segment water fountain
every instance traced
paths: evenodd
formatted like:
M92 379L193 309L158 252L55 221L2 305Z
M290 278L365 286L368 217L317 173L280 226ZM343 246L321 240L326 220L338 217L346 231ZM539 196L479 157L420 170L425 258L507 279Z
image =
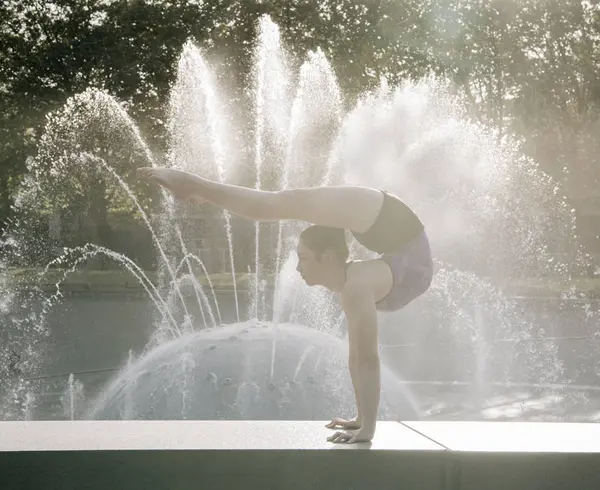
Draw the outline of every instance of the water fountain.
M125 418L148 419L245 419L322 420L329 417L332 409L344 416L352 417L354 408L350 380L346 374L347 356L343 341L324 333L295 324L278 324L251 321L204 329L157 347L118 376L92 406L86 418L116 419ZM416 416L416 404L393 374L384 368L383 381L385 386L380 416L384 419L394 419L399 416L411 418ZM274 341L278 344L273 359L271 355Z
M441 83L433 79L392 88L383 81L379 89L366 95L347 112L332 69L322 51L311 52L295 76L281 43L277 26L266 16L260 22L253 79L253 130L240 145L236 108L229 104L207 55L191 41L183 46L168 113L169 148L161 165L175 166L224 181L233 181L252 167L255 187L289 187L347 182L386 188L405 198L422 216L431 234L437 270L431 291L400 313L382 315L384 326L398 336L411 332L434 349L443 344L448 377L474 382L479 402L489 395L494 381L562 383L566 382L556 342L530 343L541 331L498 286L521 275L565 277L571 272L565 264L581 260L573 233L573 214L559 196L559 188L518 152L512 142L499 145L493 132L470 121ZM95 255L104 255L127 269L141 282L156 311L155 329L144 352L129 361L96 398L88 400L85 418L276 418L311 419L350 414L353 406L346 364L343 317L331 294L304 285L296 275L293 249L299 230L298 223L277 224L275 253L263 244L267 225L255 225L256 259L246 314L234 289L237 323L221 325L218 298L196 280L207 271L201 257L189 248L190 236L184 225L188 210L163 192L162 209L156 218L141 213L153 236L159 262L158 285L153 284L132 259L93 244L56 253L51 263L66 268L65 276ZM112 161L110 152L91 151L81 138L105 138L116 148L124 148L119 161L137 160L142 165L159 165L135 124L116 100L104 92L92 89L72 98L63 109L51 116L17 203L26 218L33 204L47 203L51 194L77 172L118 184L119 198L137 203L136 196ZM389 369L383 371L382 418L416 418L419 406L401 378ZM71 380L65 398L70 416L80 409L82 388ZM223 224L233 273L236 231L230 216L224 213ZM26 224L11 231L12 250L22 250L27 237ZM60 302L59 293L44 299L48 309ZM43 331L43 311L41 315L28 322ZM274 288L264 288L270 271L275 271ZM559 236L565 238L548 246L548 238ZM354 255L369 255L352 245Z

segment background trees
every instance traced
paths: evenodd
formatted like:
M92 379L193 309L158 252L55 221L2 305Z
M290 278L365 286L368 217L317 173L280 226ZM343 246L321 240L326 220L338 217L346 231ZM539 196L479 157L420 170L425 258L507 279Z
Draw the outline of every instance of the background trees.
M0 4L0 229L16 217L12 208L16 187L24 179L27 158L35 155L48 112L62 108L68 98L91 87L103 89L125 103L130 114L155 151L164 150L164 108L181 46L191 37L220 56L241 87L247 79L258 18L267 12L280 27L286 43L300 60L306 51L320 47L330 59L349 101L364 89L377 85L382 74L392 83L436 73L452 80L474 116L497 128L502 138L503 133L522 136L524 149L543 169L564 186L580 216L580 232L593 247L600 227L593 215L600 214L599 172L600 36L600 10L596 1L556 0L467 0L455 3L430 0L372 0L366 1L268 0L251 2L239 0L192 0L177 2L158 0L65 0L55 3L38 0L6 0ZM88 210L86 224L72 241L91 239L106 245L120 233L107 219L112 216L135 220L135 214L110 184L97 177L92 188L81 188L78 197L64 196ZM136 165L136 149L125 140L102 150L126 177ZM39 212L58 212L45 204ZM38 178L48 169L40 165ZM90 146L95 135L87 134ZM61 155L46 155L55 161ZM87 138L82 127L82 142Z

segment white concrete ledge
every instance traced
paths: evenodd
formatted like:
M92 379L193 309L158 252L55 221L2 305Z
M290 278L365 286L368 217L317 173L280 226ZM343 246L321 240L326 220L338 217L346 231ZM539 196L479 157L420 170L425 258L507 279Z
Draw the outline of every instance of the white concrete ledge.
M149 450L271 450L275 451L294 450L315 450L323 451L341 449L402 450L443 450L444 448L407 427L395 422L379 422L376 435L371 444L332 444L325 439L334 432L325 427L326 421L104 421L41 421L37 422L0 422L0 451L16 451Z
M600 455L600 423L564 423L530 422L436 422L404 422L404 426L409 427L433 440L452 451L520 453L596 453Z
M325 421L106 421L41 422L0 422L0 489L78 489L209 489L345 489L491 490L566 489L597 490L600 486L600 424L576 424L485 422L380 422L373 443L350 445L328 443L325 438L332 432L325 428Z

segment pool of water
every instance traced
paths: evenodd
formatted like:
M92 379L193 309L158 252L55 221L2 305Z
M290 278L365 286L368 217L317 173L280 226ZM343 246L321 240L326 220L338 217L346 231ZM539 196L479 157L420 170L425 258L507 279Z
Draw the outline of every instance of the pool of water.
M408 309L405 317L382 317L380 329L381 355L383 361L406 382L419 401L424 417L439 420L515 420L600 421L600 386L597 354L600 350L600 338L588 323L583 330L578 307L574 304L527 299L528 312L537 323L543 324L546 319L552 319L552 324L561 326L545 333L545 339L551 337L558 345L558 355L564 367L561 383L551 384L528 379L525 383L507 383L501 379L486 379L483 392L477 385L476 374L455 369L460 360L455 358L446 345L423 335L417 312ZM138 296L87 295L65 298L59 307L51 311L48 322L51 333L51 344L46 352L42 378L32 411L34 419L63 419L78 415L77 396L90 399L126 363L130 355L141 352L153 330L153 308L149 301ZM222 292L218 297L223 322L228 323L236 320L234 297L230 292ZM504 342L501 348L512 349L511 342ZM527 341L533 344L546 341L541 338ZM591 304L596 309L600 304Z

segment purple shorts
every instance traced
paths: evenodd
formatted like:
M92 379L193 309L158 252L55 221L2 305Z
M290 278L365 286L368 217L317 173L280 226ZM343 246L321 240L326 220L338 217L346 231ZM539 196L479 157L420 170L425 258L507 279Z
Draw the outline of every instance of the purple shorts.
M384 311L395 311L404 307L428 290L431 284L433 276L433 261L429 242L426 232L422 233L397 252L392 254L384 254L380 257L390 266L393 278L393 285L388 295L376 304L377 310Z

